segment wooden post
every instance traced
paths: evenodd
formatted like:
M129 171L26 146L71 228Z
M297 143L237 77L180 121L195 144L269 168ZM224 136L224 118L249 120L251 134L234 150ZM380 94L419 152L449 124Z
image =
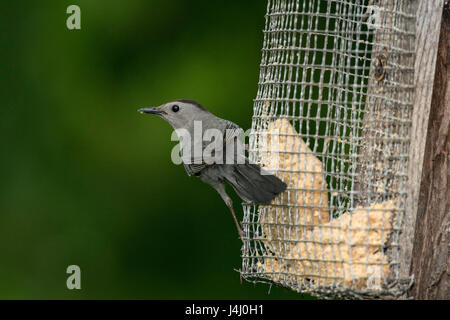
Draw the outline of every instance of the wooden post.
M416 20L414 16L419 0L410 0L405 8L402 15L396 13L398 1L386 0L375 0L370 2L380 8L378 23L383 26L373 31L373 43L370 72L367 88L367 98L364 109L364 114L360 136L360 149L356 169L357 175L355 183L355 205L366 207L372 204L399 197L399 191L404 189L405 181L404 159L407 155L404 150L405 143L402 139L393 140L392 137L405 137L405 131L409 129L409 124L405 122L399 122L393 125L394 119L402 119L410 113L412 108L414 91L414 24Z
M408 170L408 184L404 187L407 194L401 233L398 240L399 250L399 279L407 279L414 275L415 280L412 290L402 297L427 298L449 298L449 268L448 264L450 231L448 190L449 172L450 165L448 160L449 144L450 59L448 13L444 14L444 22L441 29L444 0L413 0L409 4L416 14L416 30L414 76L413 80L415 87L414 92ZM371 77L368 86L368 97L364 122L371 122L370 130L362 130L360 157L357 170L356 189L359 193L358 204L365 205L374 201L386 200L386 198L374 199L372 195L376 194L376 186L381 182L386 183L385 173L373 165L373 160L383 157L375 146L383 145L383 134L388 136L395 133L375 127L383 118L396 111L373 94L382 90L385 97L395 97L395 88L386 87L386 81L377 81ZM374 42L379 45L374 48L373 55L386 58L388 68L392 58L388 48L398 47L408 51L409 45L406 39L399 41L380 32L374 32ZM394 67L388 75L390 81L408 84L409 74L396 72ZM387 25L398 23L391 19L387 10L382 20ZM402 185L400 181L388 179L392 185L390 189L396 190ZM387 9L393 2L380 0L376 4ZM390 149L394 156L400 151L395 144L391 144ZM377 71L378 64L372 64L371 74ZM395 197L395 194L384 193L382 197ZM401 60L406 66L408 61ZM401 59L408 59L405 54ZM439 56L437 60L439 43Z
M423 163L416 154L416 169L423 169L412 177L415 179L414 197L411 201L419 200L411 210L417 210L417 216L415 224L414 243L412 254L411 271L414 276L414 285L409 293L410 297L417 299L450 299L450 270L449 261L450 239L450 188L449 184L450 180L450 70L450 15L449 0L442 12L442 2L425 0L431 11L425 17L429 25L423 25L424 30L417 30L421 36L418 40L418 50L421 54L416 64L416 70L419 74L415 108L422 110L431 103L431 108L428 122L416 125L422 129L416 130L418 143L424 142ZM442 20L438 46L435 45L439 23L442 15ZM434 46L438 47L437 58L434 63L435 50Z
M410 276L412 255L419 198L419 193L421 182L429 116L431 103L436 66L436 61L443 6L443 0L419 0L417 11L416 35L415 80L414 106L412 118L411 137L408 176L408 182L406 210L399 241L400 249L400 278L407 278Z

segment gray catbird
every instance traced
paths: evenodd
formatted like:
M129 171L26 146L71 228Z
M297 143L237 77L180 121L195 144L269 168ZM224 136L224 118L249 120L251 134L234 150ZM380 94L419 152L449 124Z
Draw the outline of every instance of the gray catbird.
M286 184L275 176L263 171L258 165L250 163L246 157L241 139L239 139L240 127L230 121L219 118L215 116L194 100L180 99L162 105L158 107L150 107L139 109L139 113L146 113L158 115L168 122L177 132L180 142L181 157L188 175L193 175L198 177L204 182L210 185L219 193L231 212L241 239L245 236L239 224L233 209L231 198L226 194L224 182L229 183L243 201L261 204L268 204L280 193L286 189Z

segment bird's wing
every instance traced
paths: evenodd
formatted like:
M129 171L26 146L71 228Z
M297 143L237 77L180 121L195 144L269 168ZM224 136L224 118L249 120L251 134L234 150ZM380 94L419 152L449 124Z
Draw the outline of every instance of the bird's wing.
M183 162L186 172L187 172L189 176L194 175L196 175L206 167L207 165L203 163L204 164L184 164Z
M245 145L241 138L242 133L243 135L243 130L239 126L232 122L227 120L223 120L226 122L225 128L224 147L225 152L224 157L225 160L227 156L231 156L235 164L236 163L245 163L246 158L245 155Z
M187 156L188 160L183 157L183 147L182 149L181 147L180 152L182 158L183 164L187 173L189 176L196 175L205 168L207 164L203 161L200 158L200 162L193 157Z
M242 129L239 126L232 122L227 120L223 120L225 121L225 134L224 145L227 145L233 142L233 139L238 138L240 134Z
M220 140L216 140L220 137L215 138L214 141L202 141L202 151L203 149L202 159L197 159L197 163L203 162L207 165L218 163L222 164L245 163L245 147L243 142L241 139L243 131L239 126L232 122L224 119L216 118L216 128L221 132Z
M196 175L206 167L217 162L218 159L222 159L222 163L228 163L227 158L237 164L239 158L243 164L245 161L245 156L244 152L245 148L240 138L242 130L239 126L230 121L222 119L219 119L219 126L222 133L222 145L217 145L216 140L212 141L201 141L201 151L210 151L212 152L202 152L201 158L197 158L193 156L190 157L190 163L184 165L188 175ZM209 150L204 149L209 148Z

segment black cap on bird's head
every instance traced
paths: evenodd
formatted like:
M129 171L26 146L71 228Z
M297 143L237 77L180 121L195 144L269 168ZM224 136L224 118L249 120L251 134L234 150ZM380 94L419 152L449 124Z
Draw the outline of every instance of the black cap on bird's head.
M160 116L164 119L175 129L183 128L188 127L196 120L203 120L205 115L210 113L201 105L197 102L193 100L187 99L180 99L170 102L166 103L158 107L148 107L139 109L138 112L142 113L153 114Z

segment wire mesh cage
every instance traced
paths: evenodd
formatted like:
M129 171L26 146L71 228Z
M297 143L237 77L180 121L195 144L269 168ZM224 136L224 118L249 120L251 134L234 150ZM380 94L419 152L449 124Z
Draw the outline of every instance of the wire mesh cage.
M415 1L403 0L268 0L257 96L255 100L249 151L250 159L281 178L288 186L286 191L280 195L268 206L244 204L244 226L247 236L243 246L241 275L249 281L274 283L302 292L324 297L398 297L408 288L411 279L402 279L399 273L399 236L405 211L407 175L414 87Z

